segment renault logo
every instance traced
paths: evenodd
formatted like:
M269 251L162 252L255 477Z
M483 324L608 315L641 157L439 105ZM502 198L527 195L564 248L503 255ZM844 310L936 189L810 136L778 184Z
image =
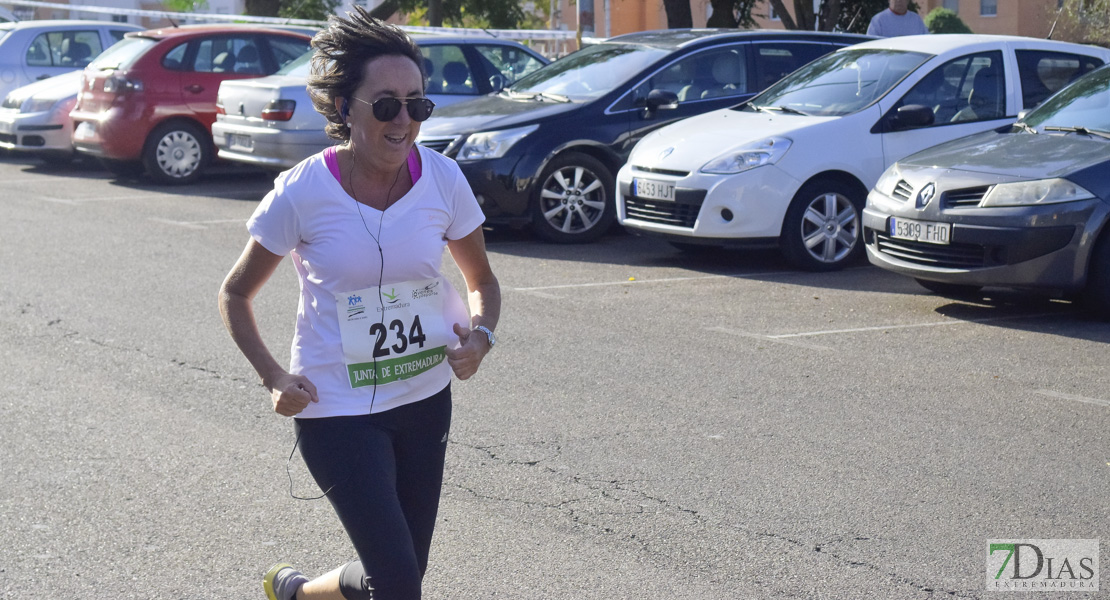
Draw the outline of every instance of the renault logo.
M674 151L674 147L669 147L662 151L661 151L658 157L658 160L662 160L666 158Z
M935 186L933 183L929 183L920 191L917 197L917 202L916 204L918 209L925 207L935 195Z

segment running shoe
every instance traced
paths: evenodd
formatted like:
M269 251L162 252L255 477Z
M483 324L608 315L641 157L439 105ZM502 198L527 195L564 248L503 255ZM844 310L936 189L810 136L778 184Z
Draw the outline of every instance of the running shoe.
M288 564L277 564L269 569L264 578L263 584L268 600L294 600L297 592L303 584L310 580L301 573Z

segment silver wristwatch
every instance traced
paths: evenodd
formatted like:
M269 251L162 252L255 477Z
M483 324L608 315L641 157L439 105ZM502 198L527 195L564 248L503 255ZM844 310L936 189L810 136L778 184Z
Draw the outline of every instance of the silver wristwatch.
M479 331L485 334L487 338L488 343L491 349L495 346L496 340L493 332L488 328L484 326L480 325L476 327L475 326L474 331Z

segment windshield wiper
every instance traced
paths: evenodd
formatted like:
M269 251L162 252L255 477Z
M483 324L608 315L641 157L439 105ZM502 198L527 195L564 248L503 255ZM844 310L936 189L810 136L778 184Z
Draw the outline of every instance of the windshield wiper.
M1047 131L1074 132L1082 135L1095 136L1110 139L1110 132L1078 126L1071 126L1067 127L1061 126L1045 126L1043 129Z
M787 114L791 114L805 116L809 116L807 113L790 107L784 106L756 105L752 105L755 109L766 112L777 111Z
M544 100L549 100L558 102L563 103L567 103L571 101L567 96L558 94L543 92L538 92L534 97L535 99Z
M1019 128L1028 133L1034 134L1038 134L1038 131L1034 128L1023 122L1017 122L1013 125Z
M563 103L571 102L570 98L563 95L545 92L527 93L517 92L509 88L502 90L502 94L507 94L509 98L542 101L553 101Z

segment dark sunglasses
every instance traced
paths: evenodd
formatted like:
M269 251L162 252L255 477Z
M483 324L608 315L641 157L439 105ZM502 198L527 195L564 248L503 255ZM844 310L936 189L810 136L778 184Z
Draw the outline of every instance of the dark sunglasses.
M378 121L385 122L392 121L400 113L402 105L406 108L409 116L413 121L422 122L430 117L435 106L434 102L425 97L389 97L381 98L371 103L355 96L355 99L371 106L373 115Z

